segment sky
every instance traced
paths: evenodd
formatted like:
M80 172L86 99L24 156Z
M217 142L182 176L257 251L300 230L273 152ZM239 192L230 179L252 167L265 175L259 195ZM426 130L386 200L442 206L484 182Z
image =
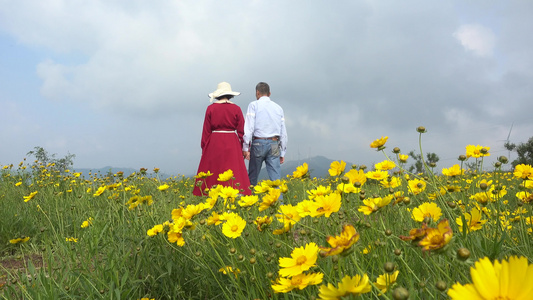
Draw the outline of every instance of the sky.
M37 146L59 157L75 153L74 168L101 168L106 166L151 169L156 167L169 174L195 174L201 156L200 141L204 114L209 102L208 93L213 92L221 81L229 82L234 90L242 93L233 100L245 113L249 103L255 100L255 85L262 80L270 84L273 100L284 108L289 141L285 161L304 160L319 155L332 159L370 166L385 159L385 155L368 147L373 140L388 135L386 155L392 156L392 148L399 147L404 154L412 150L436 153L440 158L437 169L451 167L469 144L490 147L491 157L484 162L487 167L500 155L517 158L503 147L506 140L520 144L533 136L533 1L431 1L426 0L378 1L252 0L248 1L124 0L16 0L0 0L0 165L19 164ZM415 129L423 125L428 131L420 136Z

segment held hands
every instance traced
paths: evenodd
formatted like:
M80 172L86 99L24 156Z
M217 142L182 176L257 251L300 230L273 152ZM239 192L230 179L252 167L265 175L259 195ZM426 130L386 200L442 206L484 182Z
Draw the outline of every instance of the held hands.
M283 164L284 162L284 157L280 157L280 164Z
M250 160L250 152L248 151L242 151L244 159L249 160Z

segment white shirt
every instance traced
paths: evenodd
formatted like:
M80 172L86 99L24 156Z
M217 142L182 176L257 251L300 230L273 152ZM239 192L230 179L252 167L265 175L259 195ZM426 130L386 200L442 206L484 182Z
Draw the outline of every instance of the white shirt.
M272 101L267 96L263 96L257 100L250 103L245 117L245 121L243 143L243 151L249 151L251 141L253 137L263 137L263 138L279 136L280 144L280 156L285 157L288 138L286 130L283 109L279 105Z

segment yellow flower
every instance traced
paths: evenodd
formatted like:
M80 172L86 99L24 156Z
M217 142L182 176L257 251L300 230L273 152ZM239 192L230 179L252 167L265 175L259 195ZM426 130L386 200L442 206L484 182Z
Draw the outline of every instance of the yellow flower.
M328 171L331 177L332 176L338 176L344 172L346 165L346 163L345 162L341 160L340 162L336 161L334 161L330 164L330 168Z
M18 182L14 185L17 186L17 187L23 184L22 183L22 182Z
M297 167L296 171L293 172L292 177L295 178L302 178L306 176L308 172L308 165L307 163L303 163L303 165Z
M267 209L272 205L279 199L281 193L280 189L270 188L269 193L263 197L259 207L259 211L263 211Z
M224 204L230 203L234 203L235 199L239 193L239 190L234 188L230 186L224 186L219 189L219 193L218 195L224 199Z
M476 208L473 208L470 213L466 213L465 212L464 217L466 221L466 228L467 232L475 231L481 229L483 225L488 221L486 220L481 220L482 216L480 210ZM455 219L459 229L459 231L463 232L463 225L464 227L463 221L461 217L459 217Z
M209 170L207 173L203 172L199 172L195 177L196 178L205 178L213 175L213 172L212 174Z
M311 215L312 205L313 207L314 202L309 200L305 200L300 202L297 204L297 209L300 216L302 218L306 217Z
M464 172L458 164L456 164L451 167L447 169L445 168L442 169L442 173L443 175L453 177L453 176L462 175L464 174Z
M357 296L371 291L371 285L368 277L366 274L361 277L360 275L356 275L352 277L347 274L338 284L338 289L333 284L329 283L325 285L320 286L319 291L319 295L320 299L327 300L338 300L342 297L349 295Z
M437 206L437 204L432 202L428 203L429 202L424 202L416 208L413 209L412 213L412 217L415 221L420 222L424 221L425 218L432 218L434 222L437 222L440 218L442 214L442 213L441 209Z
M248 207L254 205L259 199L257 195L250 195L248 196L242 196L238 202L238 204L242 207Z
M416 179L408 180L408 185L411 192L412 193L416 195L417 195L424 191L426 187L426 182L423 180L415 178Z
M507 193L507 191L506 186L502 186L500 189L496 189L496 185L492 185L488 191L489 196L490 194L491 199L493 202L498 200L504 197Z
M254 219L254 223L259 231L262 231L263 227L263 226L267 226L272 223L273 219L273 218L268 216L265 216L261 217L257 217L255 221Z
M356 188L352 183L339 183L341 184L337 185L337 191L343 193L358 193L362 190L360 188Z
M378 181L386 179L389 175L387 171L375 170L377 171L370 171L365 174L368 179L371 179L378 180Z
M491 196L489 193L485 192L480 192L470 196L471 201L472 200L474 200L483 205L487 204L490 199L491 201Z
M31 238L29 237L25 237L23 238L10 239L12 240L8 241L12 244L24 243L28 241Z
M530 193L526 191L521 191L517 193L516 192L516 197L523 201L521 202L528 203L533 201L533 194Z
M324 273L311 273L309 274L301 274L294 276L290 278L279 277L276 282L271 286L275 293L286 293L292 290L297 288L301 290L310 285L314 285L322 283Z
M324 247L320 247L323 255L327 256L336 255L341 253L347 250L354 244L359 240L359 233L357 233L355 227L351 225L344 225L343 230L339 236L327 236L327 242L332 248Z
M219 272L221 272L226 275L230 274L234 274L237 279L238 274L242 272L237 268L234 271L233 268L230 266L226 266L224 267L219 269Z
M309 199L311 199L311 200L318 196L322 196L327 195L331 193L331 188L328 184L328 186L323 186L321 185L316 188L316 189L308 191L307 192L308 196L309 194Z
M473 283L464 285L457 283L452 286L448 291L448 296L454 299L530 299L533 294L533 265L528 263L528 259L524 257L511 256L508 261L505 260L491 262L487 256L477 261L474 266L470 268L470 272Z
M409 157L408 155L403 154L399 154L398 159L399 157L400 162L405 163L406 163Z
M147 231L147 235L150 236L154 236L163 231L163 225L161 224L157 224L159 225L156 225L152 228Z
M296 224L301 218L299 214L296 206L293 206L289 204L285 204L287 205L281 205L279 208L279 214L276 215L277 220L281 223L288 223L292 225Z
M370 214L387 205L391 202L394 197L393 195L390 195L385 197L367 198L362 201L364 205L359 207L357 211L361 212L366 215L370 215Z
M211 216L209 218L208 216L207 223L209 225L218 225L222 223L222 221L219 214L217 212L213 211Z
M234 174L232 170L230 169L223 173L219 174L219 176L217 180L223 182L231 180L234 176Z
M285 277L290 277L298 275L305 271L309 270L312 267L314 267L317 259L319 248L315 243L311 242L302 247L296 248L291 252L291 257L283 257L279 258L279 264L281 268L279 271L280 276Z
M383 187L386 188L395 188L401 186L401 182L400 178L396 177L392 177L388 179L390 180L385 179L380 182Z
M181 231L169 230L169 232L167 234L167 240L171 243L175 243L179 246L181 247L185 245L185 241L183 238L182 233Z
M202 212L205 208L204 203L200 203L196 205L191 204L186 206L185 209L182 210L181 215L181 216L187 220L189 220L191 219L196 215Z
M396 165L395 163L389 160L386 160L379 163L375 164L375 169L378 170L385 171L393 169Z
M165 184L159 186L158 189L158 190L163 191L167 190L170 186L169 185L165 183Z
M383 136L379 139L377 139L373 141L370 145L371 148L377 148L377 150L383 150L379 148L382 148L384 146L388 139L388 136L383 137Z
M393 285L396 282L398 274L399 274L399 270L397 270L391 274L386 273L379 276L378 277L375 283L376 287L381 290L381 293L386 293L389 287Z
M341 206L341 198L342 200L341 194L333 193L328 195L316 197L314 202L311 208L312 209L310 214L312 217L316 217L324 215L324 216L329 218L332 213L338 212Z
M67 237L66 240L68 242L73 242L77 243L78 241L78 239L73 237Z
M359 183L361 186L366 182L367 178L363 170L358 170L352 169L346 173L345 172L345 176L349 178L350 182L350 183L354 184Z
M266 181L262 181L260 182L254 186L254 193L257 194L261 194L270 191L271 187Z
M244 229L246 225L246 221L239 216L235 215L227 220L223 225L222 228L222 233L226 236L234 239L241 236L241 234Z
M426 236L420 241L418 245L421 246L424 251L436 250L441 248L448 244L453 236L453 232L449 224L447 219L443 219L438 225L437 228L426 228Z
M23 196L24 200L24 202L27 202L34 198L35 196L38 192L36 190L35 192L31 192L30 195L26 196Z
M82 228L86 228L90 226L91 225L92 225L93 218L91 216L90 218L82 222L81 227Z
M467 147L466 145L466 154L467 158L472 157L477 158L486 156L490 156L490 153L488 152L490 149L490 147L483 147L479 145L476 146L472 145L468 145Z
M514 171L513 173L514 177L524 179L533 179L533 167L530 165L522 164L520 164L516 166Z
M101 195L107 188L106 186L102 186L98 188L98 190L92 195L96 197Z

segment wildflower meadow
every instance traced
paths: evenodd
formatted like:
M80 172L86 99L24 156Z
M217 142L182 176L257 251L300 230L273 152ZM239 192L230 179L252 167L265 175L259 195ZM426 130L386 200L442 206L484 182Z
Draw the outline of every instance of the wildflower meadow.
M414 174L406 170L410 157L397 148L387 145L387 137L382 137L370 143L369 151L376 150L376 160L383 160L374 166L348 165L342 160L331 163L328 178L314 178L305 162L281 181L264 180L253 187L254 195L242 196L232 181L231 169L222 174L201 173L197 177L216 176L221 184L205 190L205 197L192 196L195 178L176 176L162 181L157 170L142 169L132 174L83 174L34 161L0 166L0 251L2 255L0 274L0 299L366 299L533 299L533 193L533 166L521 164L510 170L506 157L500 157L490 171L466 168L466 162L482 162L490 153L490 147L467 145L455 165L449 168L437 168L424 163L424 173ZM427 133L419 126L420 137Z

